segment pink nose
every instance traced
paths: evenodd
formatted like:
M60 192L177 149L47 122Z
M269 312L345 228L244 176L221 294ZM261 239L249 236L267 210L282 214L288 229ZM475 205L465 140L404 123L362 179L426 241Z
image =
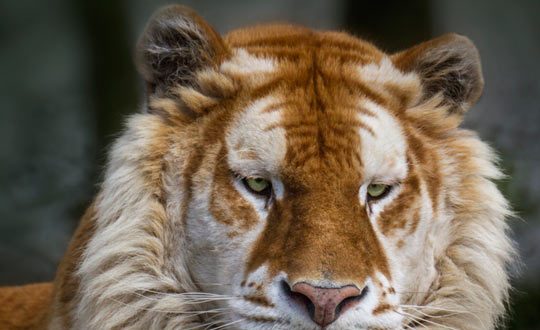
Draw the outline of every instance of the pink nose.
M355 286L349 285L338 288L326 288L316 287L304 282L293 285L289 292L290 297L302 307L305 308L313 321L322 327L326 326L333 322L348 309L358 304L367 291L367 287L361 291Z

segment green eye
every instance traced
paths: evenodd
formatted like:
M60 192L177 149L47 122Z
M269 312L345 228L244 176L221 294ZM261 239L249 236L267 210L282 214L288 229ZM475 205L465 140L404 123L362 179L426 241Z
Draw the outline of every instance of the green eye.
M370 184L367 188L367 193L369 198L374 199L378 199L384 197L389 190L390 190L391 186L382 184Z
M248 189L257 194L264 195L266 195L270 190L271 185L269 181L265 179L256 177L254 178L246 178L243 180Z

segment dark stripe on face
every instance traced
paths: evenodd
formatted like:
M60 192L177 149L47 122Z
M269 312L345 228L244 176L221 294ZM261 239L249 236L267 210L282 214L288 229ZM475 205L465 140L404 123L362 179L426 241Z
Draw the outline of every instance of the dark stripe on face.
M259 305L265 307L275 307L275 305L268 300L269 299L264 296L260 296L259 295L255 296L243 296L243 299L252 303L256 305Z
M230 170L225 161L218 161L225 159L227 154L226 148L223 144L215 162L214 182L211 195L210 210L213 216L217 221L234 228L234 237L240 233L248 230L258 222L258 216L251 203L246 200L235 188L232 184L233 179Z

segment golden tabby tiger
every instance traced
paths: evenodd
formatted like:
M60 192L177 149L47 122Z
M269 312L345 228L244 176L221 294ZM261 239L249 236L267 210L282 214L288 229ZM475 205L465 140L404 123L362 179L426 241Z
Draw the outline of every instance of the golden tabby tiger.
M477 50L467 38L448 34L396 54L385 54L373 45L345 33L315 31L298 26L274 25L240 29L222 37L187 7L170 6L154 15L139 43L137 55L139 70L147 84L148 97L142 112L131 117L124 132L112 148L104 181L91 207L87 211L60 266L54 284L0 290L0 322L2 328L97 329L330 329L492 329L501 321L509 288L507 265L514 253L507 233L508 205L492 181L502 176L493 162L494 154L474 133L458 127L464 114L480 97L484 84Z

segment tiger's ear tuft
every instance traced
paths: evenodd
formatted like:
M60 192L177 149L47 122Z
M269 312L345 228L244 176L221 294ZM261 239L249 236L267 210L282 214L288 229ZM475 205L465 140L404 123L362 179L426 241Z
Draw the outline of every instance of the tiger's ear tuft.
M421 100L425 101L437 95L442 96L442 102L451 114L463 114L473 105L477 102L482 93L484 84L479 55L478 51L474 45L468 38L455 34L448 34L423 43L393 55L392 60L401 71L417 73L422 81L423 93Z
M136 58L137 67L147 84L149 95L156 94L170 94L170 90L179 86L189 87L196 85L195 78L195 73L200 70L218 66L228 54L227 48L221 37L214 29L192 10L186 7L178 5L172 5L159 10L153 15L137 45Z

